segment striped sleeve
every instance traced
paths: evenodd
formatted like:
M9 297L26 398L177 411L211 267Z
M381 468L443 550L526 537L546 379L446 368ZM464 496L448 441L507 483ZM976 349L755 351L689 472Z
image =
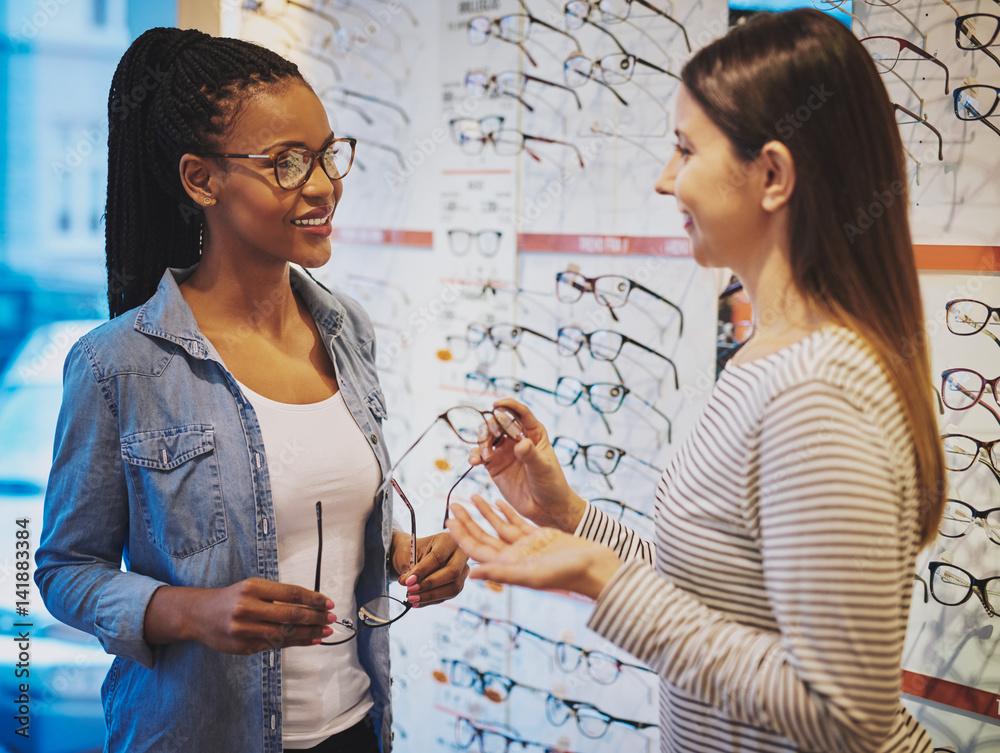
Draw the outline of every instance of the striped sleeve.
M900 529L899 494L885 437L894 435L847 402L841 389L816 379L789 387L764 408L759 432L759 467L748 469L747 523L762 548L765 594L774 613L779 633L737 622L667 581L644 562L633 561L619 570L602 592L589 626L656 669L666 681L735 720L784 736L802 750L867 752L881 749L896 720L900 687L900 663L906 623L895 614L909 576Z
M622 561L628 562L634 559L639 559L651 565L655 558L655 545L642 539L634 531L613 519L593 504L588 503L587 508L573 535L600 543L613 549Z

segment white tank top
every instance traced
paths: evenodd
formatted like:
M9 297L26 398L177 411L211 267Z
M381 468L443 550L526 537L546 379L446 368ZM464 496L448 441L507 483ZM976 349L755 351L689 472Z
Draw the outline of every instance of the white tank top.
M301 405L280 403L258 395L241 384L242 391L255 410L263 438L275 515L280 581L314 589L318 541L315 502L322 502L323 550L320 591L335 602L334 615L357 622L354 588L364 561L363 534L381 477L376 458L339 392L320 403ZM288 647L282 650L282 739L285 749L309 748L362 720L373 705L369 692L370 680L358 661L356 639L339 646Z

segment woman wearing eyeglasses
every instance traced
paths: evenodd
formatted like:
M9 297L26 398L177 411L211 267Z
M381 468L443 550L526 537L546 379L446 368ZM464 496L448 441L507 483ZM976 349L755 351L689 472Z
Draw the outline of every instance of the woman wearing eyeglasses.
M473 462L484 462L508 502L498 513L476 499L497 534L486 533L457 505L449 525L467 554L482 563L471 576L544 589L571 589L597 600L589 626L660 673L661 749L673 753L713 751L931 751L931 741L900 703L900 666L917 552L935 536L943 502L943 463L931 394L918 284L908 224L904 153L890 103L871 57L844 25L812 9L762 15L699 51L685 66L675 112L677 147L655 188L676 200L698 264L733 268L750 296L754 312L754 334L721 375L700 420L674 456L656 491L657 543L647 542L569 490L544 429L522 404L501 401L519 413L527 439L473 450Z
M174 29L153 29L135 41L117 67L110 94L107 259L111 321L79 340L66 361L64 393L35 576L48 609L66 623L96 635L115 658L103 688L110 751L278 751L286 749L389 751L390 740L388 633L366 605L385 594L389 569L420 592L409 601L422 607L460 592L469 568L448 534L418 540L412 566L410 535L393 530L390 497L375 492L389 464L380 426L386 411L376 375L373 326L357 302L326 290L300 270L322 266L330 259L331 222L353 160L354 140L335 138L321 103L294 65L257 45Z

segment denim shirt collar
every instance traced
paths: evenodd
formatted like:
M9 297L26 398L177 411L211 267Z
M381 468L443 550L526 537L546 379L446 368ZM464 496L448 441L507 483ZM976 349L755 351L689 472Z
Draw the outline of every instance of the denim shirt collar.
M201 332L190 308L178 287L193 274L198 265L186 268L168 268L162 276L155 294L138 311L135 322L135 329L140 332L176 343L194 358L203 359L212 358L215 350ZM323 294L318 283L292 265L290 269L291 288L300 295L313 317L319 330L327 336L338 336L343 329L346 313L344 306L334 297Z

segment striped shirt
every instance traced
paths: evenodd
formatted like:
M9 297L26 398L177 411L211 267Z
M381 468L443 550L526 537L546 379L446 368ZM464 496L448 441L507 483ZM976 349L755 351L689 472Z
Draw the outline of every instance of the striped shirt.
M918 504L911 435L894 387L865 342L849 330L830 326L768 356L724 371L695 429L676 454L656 489L656 545L644 541L591 505L576 534L611 546L626 563L604 588L588 626L656 669L660 676L661 750L673 753L807 751L821 753L930 753L931 739L900 704L900 667L919 541Z

